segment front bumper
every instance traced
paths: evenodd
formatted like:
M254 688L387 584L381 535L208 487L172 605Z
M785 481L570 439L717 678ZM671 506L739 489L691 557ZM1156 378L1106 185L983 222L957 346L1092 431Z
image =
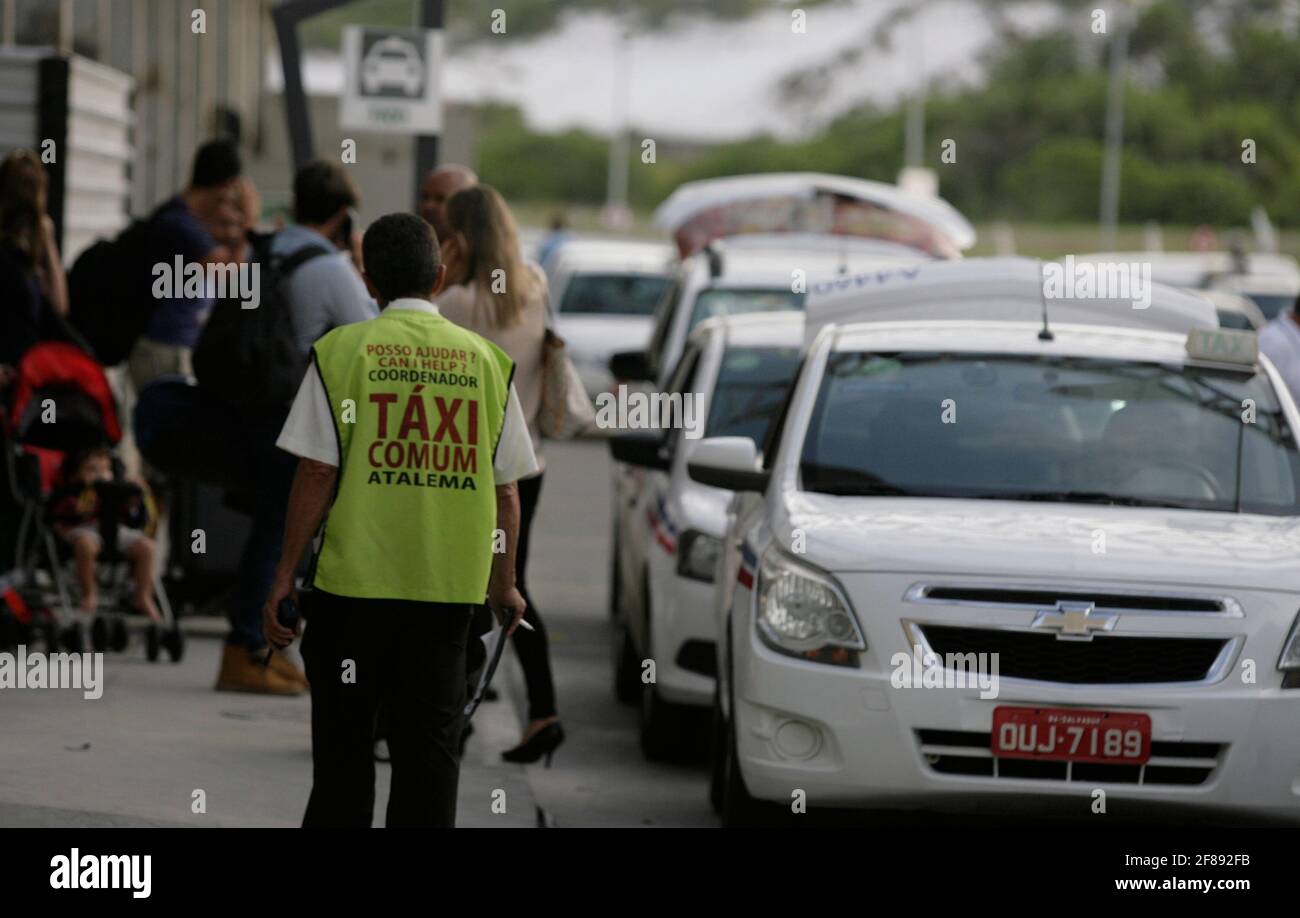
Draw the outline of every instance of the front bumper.
M656 683L660 696L671 703L699 706L712 705L716 678L716 637L712 606L713 584L683 577L673 572L666 575L652 615L653 647L667 649L662 656L656 651Z
M743 651L734 658L733 718L741 770L750 793L761 799L788 803L795 789L804 791L811 806L954 806L993 799L1054 800L1084 817L1092 813L1096 790L1105 790L1108 812L1121 811L1126 802L1217 810L1265 819L1300 820L1300 692L1245 685L1231 678L1212 686L1177 687L1048 686L1003 678L997 699L981 698L978 688L893 688L888 667L843 669L786 658L761 645L749 625ZM994 708L1003 704L1144 712L1152 718L1153 762L1143 771L1124 765L1117 770L1003 767L987 754Z

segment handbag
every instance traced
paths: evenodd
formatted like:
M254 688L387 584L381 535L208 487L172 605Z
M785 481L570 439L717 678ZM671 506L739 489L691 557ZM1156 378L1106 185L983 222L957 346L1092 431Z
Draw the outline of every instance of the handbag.
M542 436L551 439L569 439L595 423L595 412L576 369L568 355L565 340L547 326L543 343L542 370L542 390L539 425Z

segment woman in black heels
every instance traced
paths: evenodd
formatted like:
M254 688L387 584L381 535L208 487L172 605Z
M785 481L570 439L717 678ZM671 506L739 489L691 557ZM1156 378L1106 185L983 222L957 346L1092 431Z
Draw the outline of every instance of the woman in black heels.
M540 464L544 468L538 425L542 388L542 357L546 325L546 279L538 266L521 258L515 221L502 197L491 186L479 185L458 192L447 201L446 214L450 232L441 242L443 263L447 265L447 286L436 303L444 317L485 337L503 349L516 362L514 382ZM531 528L541 490L543 471L534 476L517 482L521 513L516 559L516 585L528 604L524 622L533 629L516 628L512 640L524 672L529 704L529 721L518 746L501 753L505 761L529 763L545 758L548 767L554 750L563 742L564 732L558 717L545 628L525 581Z

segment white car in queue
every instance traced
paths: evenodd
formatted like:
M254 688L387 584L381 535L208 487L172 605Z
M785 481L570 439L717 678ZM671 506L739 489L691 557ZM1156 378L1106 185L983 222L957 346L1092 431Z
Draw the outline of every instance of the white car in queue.
M713 796L727 823L746 823L767 800L788 806L798 790L813 807L1059 807L1088 819L1099 788L1111 814L1177 804L1262 819L1300 816L1300 462L1297 408L1250 333L1218 328L1212 305L1199 297L1155 284L1146 310L1120 300L1044 299L1040 265L1025 260L993 259L922 266L890 280L869 279L808 303L808 331L817 332L761 461L749 438L701 439L687 466L696 481L736 492L716 579L719 679ZM852 316L869 303L877 322L835 325L835 314Z
M1216 250L1203 252L1120 252L1085 254L1072 257L1076 263L1149 265L1152 279L1156 282L1206 292L1215 291L1247 297L1267 322L1292 305L1300 294L1300 266L1292 256L1273 253L1238 252Z
M613 355L609 367L618 380L663 385L676 366L691 330L710 316L800 309L806 288L825 278L939 259L956 259L976 242L976 232L960 213L942 199L911 194L884 183L819 173L774 173L738 176L684 183L655 211L655 224L672 235L682 258L673 288L658 307L648 347Z
M677 662L676 638L696 634L701 626L711 628L708 596L693 617L677 616L684 579L675 575L662 581L656 570L666 544L646 537L647 507L652 492L670 494L669 504L695 500L678 492L684 487L696 493L682 467L669 481L645 465L626 462L624 448L634 448L634 442L611 443L614 457L609 610L614 621L613 644L616 694L626 702L641 700L642 749L652 758L670 757L679 748L674 741L689 706L707 711L712 702L712 666L703 663L706 648L692 644L685 659L688 668ZM712 319L756 316L785 320L769 327L785 329L786 345L797 350L802 344L802 308L806 290L824 278L911 266L926 256L874 241L795 234L757 234L724 239L683 262L675 288L662 303L648 350L615 357L610 363L615 376L658 392L671 393L684 365L683 355L694 332ZM629 665L653 658L657 666L656 683L640 689L628 682ZM721 494L708 505L717 515L709 534L723 526L726 500ZM708 542L672 541L676 552L692 546L701 552ZM701 592L689 584L687 594ZM692 516L704 514L701 506Z
M685 463L700 435L746 437L758 444L783 401L799 362L803 330L802 313L785 312L707 319L693 331L664 393L695 401L687 417L694 428L619 434L610 440L613 457L638 469L645 477L620 521L616 542L620 555L614 562L616 608L614 640L615 689L622 701L640 701L640 741L647 758L666 758L682 748L691 709L705 712L713 702L716 653L712 605L713 579L731 493L690 480ZM655 661L655 680L642 680L644 659Z
M590 398L611 390L615 381L607 366L612 353L645 347L652 328L654 310L671 285L677 262L675 251L665 243L628 240L576 238L562 242L548 260L548 280L556 333L566 341L567 351Z

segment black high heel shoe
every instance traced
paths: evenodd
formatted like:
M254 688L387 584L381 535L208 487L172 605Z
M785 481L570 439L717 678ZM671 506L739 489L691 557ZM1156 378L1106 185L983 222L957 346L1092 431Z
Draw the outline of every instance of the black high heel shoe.
M550 767L552 757L555 750L565 740L565 734L560 722L554 722L542 728L527 741L511 749L502 752L502 759L507 762L527 764L535 763L544 756L546 767Z

